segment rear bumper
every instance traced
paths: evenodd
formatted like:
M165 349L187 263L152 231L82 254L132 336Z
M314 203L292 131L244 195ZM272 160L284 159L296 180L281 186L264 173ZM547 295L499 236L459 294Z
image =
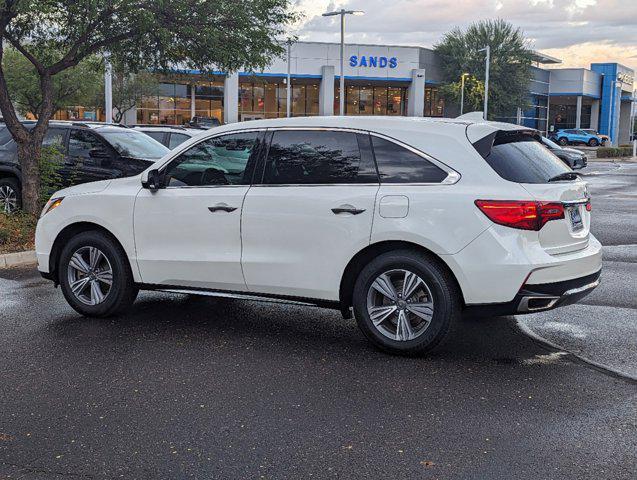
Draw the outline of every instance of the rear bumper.
M593 274L578 278L565 281L542 284L525 284L512 301L503 303L478 305L470 305L465 310L468 314L479 316L497 316L533 313L548 310L575 303L590 293L600 284L601 269Z
M559 284L596 274L602 269L602 246L591 233L583 248L567 253L550 254L540 244L537 233L512 229L503 226L495 225L488 229L461 251L453 255L441 256L453 272L461 288L465 306L508 303L514 301L517 295L528 285Z

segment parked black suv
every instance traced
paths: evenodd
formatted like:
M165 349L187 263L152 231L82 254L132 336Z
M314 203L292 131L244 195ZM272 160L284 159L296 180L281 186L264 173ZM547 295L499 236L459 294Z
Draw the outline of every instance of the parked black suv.
M93 181L123 177L139 174L155 161L170 150L141 132L121 126L99 123L51 122L43 142L44 146L59 144L64 154L64 161L59 170L65 186ZM17 146L5 125L0 124L0 210L9 213L21 207L21 173L17 157ZM23 124L28 128L33 128L35 122L27 122Z

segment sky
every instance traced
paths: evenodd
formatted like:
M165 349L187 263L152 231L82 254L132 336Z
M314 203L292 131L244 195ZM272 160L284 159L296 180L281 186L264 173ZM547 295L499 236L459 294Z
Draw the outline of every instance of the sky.
M340 41L338 17L322 17L320 13L342 8L365 11L365 16L348 16L346 22L346 42L408 45L430 47L440 40L443 34L457 26L463 28L476 21L491 18L502 18L521 28L534 49L564 61L559 67L588 67L593 62L618 62L637 71L637 0L339 0L295 0L297 10L304 14L304 18L293 27L300 40L321 41Z

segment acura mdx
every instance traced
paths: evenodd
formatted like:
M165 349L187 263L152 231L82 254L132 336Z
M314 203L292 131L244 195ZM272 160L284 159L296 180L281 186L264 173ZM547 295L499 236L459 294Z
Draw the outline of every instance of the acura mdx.
M591 206L586 183L543 145L538 131L510 124L464 120L373 117L314 117L255 121L221 126L183 143L137 177L88 183L57 192L43 210L36 232L37 258L42 275L60 285L67 302L82 315L101 317L121 312L132 304L140 289L289 302L340 309L346 319L354 315L362 332L377 346L392 353L419 354L437 346L463 311L492 315L520 314L550 309L576 301L598 285L601 268L601 245L590 232Z

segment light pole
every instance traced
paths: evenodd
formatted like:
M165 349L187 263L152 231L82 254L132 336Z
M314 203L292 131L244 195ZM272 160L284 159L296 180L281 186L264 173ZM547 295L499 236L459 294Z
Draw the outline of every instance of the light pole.
M488 45L484 48L479 50L479 52L486 51L485 82L484 105L483 116L485 121L486 119L487 121L488 103L489 79L490 57L490 46Z
M112 110L113 112L112 89L112 66L110 60L110 53L106 52L105 57L104 85L105 93L105 119L106 123L113 123Z
M464 114L463 113L464 99L464 93L465 77L469 76L469 74L464 72L461 76L461 91L460 110L460 115Z
M336 11L323 13L322 16L326 17L340 15L341 19L341 32L340 55L340 82L339 111L340 116L344 115L345 105L344 99L345 99L344 65L344 23L345 15L349 14L356 15L364 15L363 11L341 9Z

